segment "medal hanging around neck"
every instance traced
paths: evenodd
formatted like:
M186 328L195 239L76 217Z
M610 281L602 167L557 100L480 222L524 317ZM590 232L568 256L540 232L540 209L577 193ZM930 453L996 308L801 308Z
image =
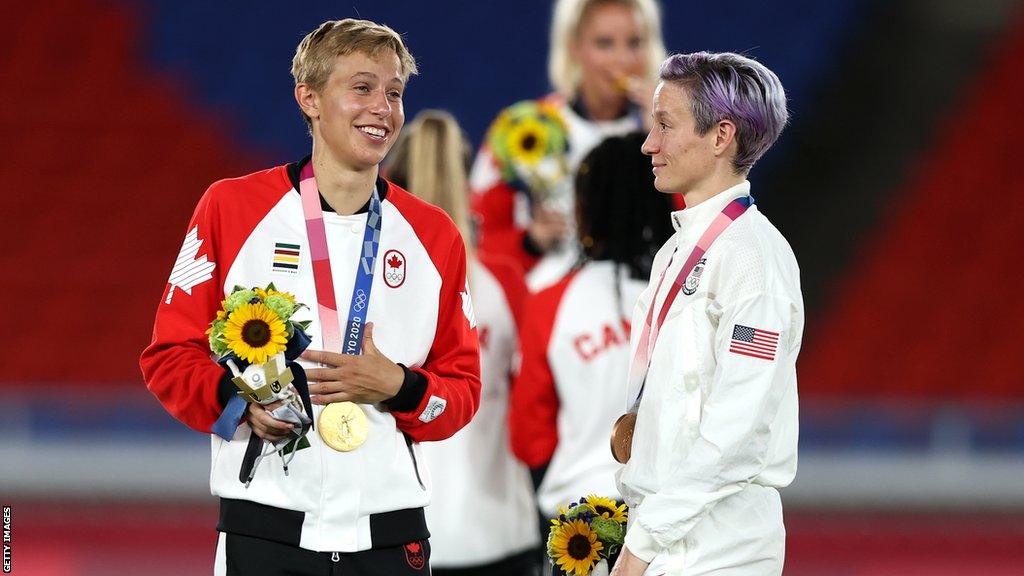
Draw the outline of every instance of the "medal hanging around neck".
M753 203L753 197L745 196L731 201L715 218L701 236L670 286L660 309L656 322L653 315L656 300L665 278L665 273L671 267L672 259L662 272L651 302L635 355L631 363L629 381L631 389L634 382L641 381L640 390L629 411L618 418L613 426L610 443L612 455L617 462L624 464L630 460L632 443L640 402L642 397L653 352L660 329L670 308L691 272L714 242L725 230L728 226L746 211Z
M343 339L335 295L333 278L319 193L310 159L300 172L300 192L313 268L323 346L325 350L354 355L360 354L374 276L375 263L379 246L382 220L380 200L376 188L372 190L364 233L362 252L357 263L356 278L351 299L345 333ZM368 420L362 408L354 402L329 403L321 412L317 424L317 430L322 440L333 449L344 452L355 450L364 443L368 435Z

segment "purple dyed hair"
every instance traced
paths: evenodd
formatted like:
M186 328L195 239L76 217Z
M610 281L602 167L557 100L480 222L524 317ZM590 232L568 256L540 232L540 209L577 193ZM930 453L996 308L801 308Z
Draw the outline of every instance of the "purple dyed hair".
M763 65L752 59L732 53L697 52L689 54L677 54L670 57L661 65L660 80L681 84L687 91L691 101L691 108L698 134L704 135L721 120L729 119L736 124L737 152L731 163L738 174L746 174L777 139L788 120L785 91L777 76Z

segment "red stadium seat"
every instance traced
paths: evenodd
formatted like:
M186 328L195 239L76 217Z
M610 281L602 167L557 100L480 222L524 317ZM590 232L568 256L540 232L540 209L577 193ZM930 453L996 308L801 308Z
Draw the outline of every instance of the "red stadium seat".
M263 164L229 140L213 114L192 105L175 79L148 69L140 57L139 21L119 4L77 0L20 4L0 46L7 57L0 59L0 122L7 138L0 173L5 189L5 227L12 244L1 258L5 286L14 297L3 309L15 332L14 348L5 350L2 380L9 382L140 382L136 356L148 342L153 315L192 209L204 188L217 178L247 173Z
M1015 330L1024 316L1024 305L1018 295L1024 272L1018 261L1024 247L1024 203L1019 174L1019 135L1024 133L1024 116L1019 113L1020 94L1024 91L1024 24L1021 20L997 49L991 62L944 130L940 130L936 148L925 155L908 182L906 192L893 202L886 221L842 281L832 310L806 338L807 345L801 363L801 387L804 394L819 395L903 396L937 398L1024 398L1024 369L1016 359L1021 340Z

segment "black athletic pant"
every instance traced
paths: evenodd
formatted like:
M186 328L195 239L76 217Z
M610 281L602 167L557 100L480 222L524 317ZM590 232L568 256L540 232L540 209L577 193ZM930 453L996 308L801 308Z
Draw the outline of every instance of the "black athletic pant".
M232 576L430 576L429 562L430 554L429 542L425 540L391 548L382 548L350 553L314 552L293 546L262 539L228 533L225 537L226 574Z
M540 573L539 553L535 548L489 564L471 567L450 569L435 568L432 576L536 576Z

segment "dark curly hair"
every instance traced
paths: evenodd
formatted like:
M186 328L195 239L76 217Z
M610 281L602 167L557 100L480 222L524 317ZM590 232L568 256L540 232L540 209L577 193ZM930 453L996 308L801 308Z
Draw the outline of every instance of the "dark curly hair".
M586 260L610 260L622 266L632 278L645 280L649 278L654 257L658 250L673 233L669 215L673 208L671 196L655 189L650 159L640 151L645 135L641 133L632 133L627 135L607 138L587 155L578 169L575 181L578 234Z

